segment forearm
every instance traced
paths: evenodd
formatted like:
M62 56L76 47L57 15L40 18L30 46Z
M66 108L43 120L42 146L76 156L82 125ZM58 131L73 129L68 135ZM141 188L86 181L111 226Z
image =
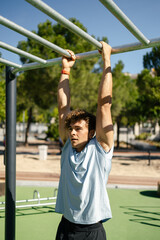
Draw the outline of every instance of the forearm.
M97 139L101 145L105 150L105 151L109 151L113 144L113 127L111 113L112 93L112 76L111 69L110 54L106 54L104 55L103 56L103 63L104 61L103 69L103 73L99 88L98 97L98 104L96 120L96 135Z
M62 73L59 81L58 88L58 103L59 121L59 134L64 144L67 138L67 134L65 128L65 119L67 115L70 110L70 97L69 80L69 75L67 74Z
M58 106L59 112L61 115L62 111L64 113L70 109L70 97L69 80L69 75L64 73L61 73L61 75L58 86ZM70 72L70 68L66 68L63 70L65 70L69 73Z
M66 58L67 57L62 57L62 70L61 75L58 86L58 102L59 120L59 133L61 138L64 143L67 138L67 133L65 129L65 119L70 110L70 98L69 79L70 71L75 61L75 56L73 52L69 50L66 50L70 53L71 57L70 59Z
M62 57L62 70L60 79L58 87L58 102L59 112L60 114L70 110L70 96L69 83L69 79L70 71L75 62L75 56L73 52L69 50L66 50L70 53L71 57L70 59L66 58L67 57Z
M98 99L98 103L100 106L101 107L107 105L105 104L110 105L111 105L112 91L112 81L111 64L110 59L108 59L104 61L103 69L103 73L99 88Z

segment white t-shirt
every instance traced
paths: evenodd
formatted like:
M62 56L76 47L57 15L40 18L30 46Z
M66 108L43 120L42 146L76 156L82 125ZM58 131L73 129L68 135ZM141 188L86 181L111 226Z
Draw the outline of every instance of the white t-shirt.
M61 175L60 179L57 199L55 211L63 214L65 218L74 223L83 224L92 224L101 221L105 221L112 217L109 200L106 188L108 178L111 168L111 162L113 154L113 146L109 152L106 152L98 142L95 136L89 142L82 151L78 153L74 148L73 150L70 140L68 139L62 151L61 162Z

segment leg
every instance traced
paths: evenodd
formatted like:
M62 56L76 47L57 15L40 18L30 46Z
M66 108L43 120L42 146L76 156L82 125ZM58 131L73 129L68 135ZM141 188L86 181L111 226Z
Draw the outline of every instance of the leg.
M86 233L86 235L85 240L107 240L105 231L103 227L103 226L102 224L102 228L95 231L94 230L90 232Z
M63 218L62 218L60 223L59 224L57 231L56 238L56 240L65 240L65 228L63 220Z

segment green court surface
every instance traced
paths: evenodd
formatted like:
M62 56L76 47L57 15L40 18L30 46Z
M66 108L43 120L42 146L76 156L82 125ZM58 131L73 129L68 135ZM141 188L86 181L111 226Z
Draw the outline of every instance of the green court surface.
M107 240L159 240L160 232L160 198L158 198L156 191L143 190L123 189L108 189L109 196L112 210L113 218L107 222L104 223L104 227L106 231L107 235ZM16 214L16 240L54 240L56 232L57 227L61 218L61 215L54 212L54 206L46 206L44 207L33 207L21 209L17 209ZM50 187L17 187L17 200L28 199L33 198L33 192L35 189L39 191L41 197L52 197L53 195L54 189ZM0 239L3 240L5 239L4 234L4 229L5 215L4 211L0 210ZM0 201L4 201L4 197L0 197Z

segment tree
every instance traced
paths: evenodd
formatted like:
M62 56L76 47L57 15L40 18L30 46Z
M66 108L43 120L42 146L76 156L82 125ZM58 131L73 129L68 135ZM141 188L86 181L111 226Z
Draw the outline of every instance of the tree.
M158 47L153 47L151 52L149 53L145 53L147 54L143 56L143 62L144 68L146 68L150 70L153 68L155 69L157 76L160 76L160 46L156 46Z
M20 75L18 79L18 110L21 111L28 109L28 118L27 131L29 130L29 126L32 120L33 116L33 111L35 108L48 109L57 104L57 88L59 77L60 77L61 67L60 65L55 65L54 67L37 69L36 70L28 71ZM93 95L97 92L95 81L96 83L96 78L92 71L94 65L99 58L95 58L95 59L80 61L74 66L74 71L72 71L70 81L72 94L72 98L73 108L81 106L82 101L85 107L90 110L95 111L95 99ZM65 49L70 49L76 53L90 51L96 49L92 45L77 36L73 33L66 29L62 26L58 24L52 25L51 22L47 20L45 23L39 23L38 28L37 34L42 37ZM45 59L49 59L54 58L58 56L58 54L47 48L32 40L28 39L27 41L23 41L19 42L18 47L21 49ZM71 21L79 27L86 31L87 31L85 27L76 19L72 18ZM31 62L27 59L21 56L21 61L25 63ZM93 89L92 93L86 88L92 84ZM90 104L87 105L88 100L86 99L89 95ZM25 142L27 143L27 139L28 133L26 133L26 138ZM83 92L83 96L80 96L80 92Z
M138 113L140 117L141 121L154 120L159 120L160 118L160 90L159 92L160 86L160 77L156 76L157 77L153 77L150 73L149 70L145 69L138 76L137 80L137 84L138 88L139 96L137 104L138 108Z
M136 105L136 101L138 96L136 85L136 81L132 79L129 75L125 75L122 71L124 67L124 64L120 60L115 66L115 67L112 72L113 78L113 98L112 111L113 121L117 123L117 148L119 148L119 140L120 128L121 124L129 125L133 124L135 115L135 112L133 115L133 111Z
M5 76L4 78L5 73L5 69L4 65L1 65L0 68L0 123L5 121Z
M98 93L98 89L100 78L101 78L99 74L92 73L91 68L88 72L85 67L85 62L81 63L77 63L76 67L75 68L73 72L72 70L72 81L70 81L71 99L71 108L76 109L76 108L80 108L85 109L85 110L94 114L96 114L97 105ZM93 68L93 64L89 67L92 68Z

